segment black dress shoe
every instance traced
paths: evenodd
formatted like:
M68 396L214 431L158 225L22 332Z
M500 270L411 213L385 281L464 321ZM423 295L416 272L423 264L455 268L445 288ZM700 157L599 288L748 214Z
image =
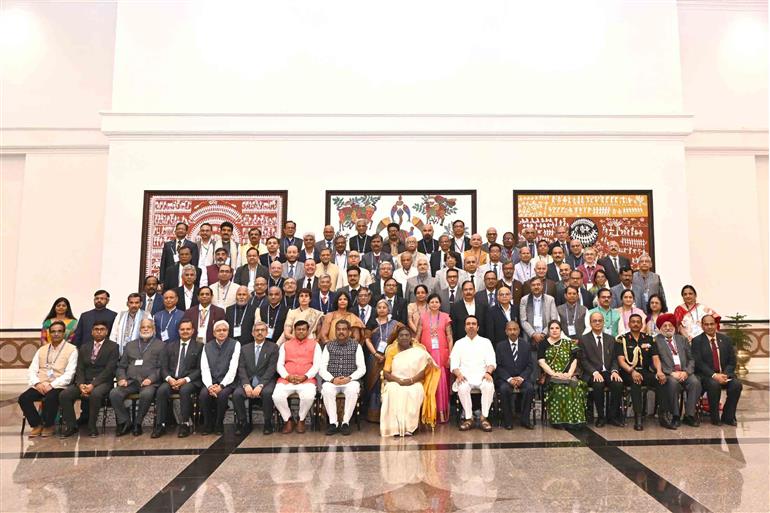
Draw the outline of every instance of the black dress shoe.
M522 427L529 430L534 430L535 428L534 424L531 422L523 422L525 423L521 423Z
M187 424L183 424L179 426L178 431L178 435L177 433L178 438L184 438L189 436L190 434L190 428Z
M207 424L204 424L201 430L201 435L208 435L212 433L214 429L212 428L214 427Z
M643 420L641 415L635 415L634 418L634 430L639 431L643 431Z
M162 436L166 433L166 430L165 425L161 424L162 425L155 426L151 434L151 438L158 438Z
M340 429L341 434L345 436L347 436L351 434L351 430L349 424L347 423L343 423Z
M77 420L77 425L87 425L88 423L88 417L84 415L81 415Z
M604 427L606 424L606 419L603 417L598 417L595 422L595 427L599 427L597 428Z
M737 427L737 419L733 419L729 420L722 419L722 423L730 426Z
M215 429L214 431L216 435L220 435L220 436L224 434L224 428L223 424L217 424Z
M613 425L611 426L621 427L625 427L625 423L620 419L616 418L613 418L609 420L609 424Z
M511 424L507 424L503 427L507 430L511 430L513 429L513 425Z
M697 417L689 416L685 416L683 420L684 423L692 427L698 427L700 426L700 422Z
M717 418L711 417L711 424L716 426L720 426L722 423L718 417Z
M116 432L116 436L119 437L126 435L130 433L132 429L132 427L130 423L127 422L122 424L118 424Z
M132 432L133 436L140 436L143 434L143 430L141 424L138 424L134 426Z
M73 436L79 430L75 427L67 427L60 432L59 437L62 438L67 438Z
M332 424L330 424L327 429L326 431L326 435L329 436L336 434L338 432L338 428L336 425Z
M89 429L89 437L94 438L95 438L99 436L99 433L97 429Z
M234 433L235 431L235 435L242 435L245 429L245 427L244 425L240 423L236 423Z
M272 424L265 424L263 428L263 434L265 435L269 435L274 433L274 428Z
M663 419L660 420L660 425L665 428L668 429L672 430L676 430L677 428L676 424L667 420Z

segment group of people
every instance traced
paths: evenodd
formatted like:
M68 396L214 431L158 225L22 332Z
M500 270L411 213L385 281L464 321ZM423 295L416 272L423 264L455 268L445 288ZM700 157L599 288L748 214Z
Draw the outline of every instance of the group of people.
M741 385L735 374L735 351L730 340L719 332L719 314L699 301L691 285L682 288L683 303L669 314L661 278L653 270L650 255L640 255L636 271L614 240L604 256L568 236L567 226L556 227L554 240L541 239L533 227L523 228L521 241L507 231L499 242L496 228L468 237L462 220L453 221L452 232L434 239L432 225L422 226L422 239L404 235L396 222L387 226L387 235L369 234L366 221L358 220L353 237L338 236L332 226L324 227L322 241L309 232L298 238L293 221L284 224L282 237L262 240L259 228L251 228L243 245L233 239L234 228L228 221L218 226L218 236L207 222L198 227L198 240L187 239L188 225L177 223L174 239L164 243L159 274L146 277L142 292L128 294L125 311L108 310L109 293L101 289L94 294L94 308L76 320L67 298L57 298L43 324L40 346L29 369L29 387L18 399L32 430L30 436L51 436L57 412L62 412L64 438L87 424L90 436L98 436L96 417L106 399L115 411L118 435L141 435L143 420L153 402L157 405L152 437L161 437L176 419L180 438L190 435L195 400L203 418L201 433L221 433L230 401L234 407L236 432L243 433L251 423L245 401L253 401L263 409L265 435L274 432L273 408L283 420L282 433L304 432L307 417L319 392L328 418L327 434L350 434L350 422L358 404L368 420L379 423L382 436L410 436L420 427L449 422L451 389L461 404L460 430L492 430L489 412L499 393L503 426L512 430L516 412L523 427L535 427L529 413L538 387L543 387L543 410L553 428L581 427L594 415L596 426L626 424L621 403L627 387L632 398L635 430L643 430L643 389L656 391L660 425L675 430L681 422L697 427L696 406L706 390L711 423L734 425ZM170 400L180 400L180 418L171 416ZM125 407L128 398L139 403L134 414ZM289 400L294 396L299 402L295 418ZM680 393L685 392L684 417L679 410ZM74 402L80 400L81 412L77 419ZM727 395L720 415L721 390Z

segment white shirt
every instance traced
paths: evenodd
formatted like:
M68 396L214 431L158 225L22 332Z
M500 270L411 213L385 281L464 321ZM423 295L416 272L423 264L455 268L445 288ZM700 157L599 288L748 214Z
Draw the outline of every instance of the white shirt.
M440 288L449 288L446 278L447 267L437 271L435 276L439 282ZM459 292L461 288L462 283L468 279L468 275L466 271L458 268L454 268L458 271L458 283L457 287Z
M366 269L362 267L359 267L360 271L360 275L359 282L360 286L367 287L373 282L373 278L370 272ZM344 287L349 285L347 278L347 271L338 275L337 285L337 289Z
M397 280L402 286L402 290L406 293L407 283L408 279L417 276L418 272L415 266L413 266L407 271L405 271L404 268L400 268L394 271L393 278Z
M69 356L63 374L49 383L54 388L64 388L72 382L76 371L78 355L78 350L74 349ZM40 352L51 350L50 358L53 358L59 350L64 350L64 347L60 347L55 350L51 344L46 344L37 350L28 369L28 385L32 387L41 382L38 377ZM59 344L68 344L64 340Z
M496 367L496 357L494 349L490 340L484 337L478 335L472 339L467 336L462 338L455 342L450 356L450 371L458 369L472 385L476 385L480 384L489 366Z
M347 268L347 255L346 253L340 254L335 251L334 254L334 263L338 266L341 271L345 271Z
M212 304L224 309L236 303L236 297L238 288L238 284L234 285L232 281L225 285L223 287L219 281L211 286L213 298Z
M364 357L361 345L354 340L351 340L346 343L356 344L356 370L349 376L353 382L361 378L366 374L366 369ZM319 374L326 381L330 382L335 378L328 371L329 355L327 347L325 347L322 354L321 363Z
M192 307L192 303L193 297L194 285L193 287L189 289L185 286L183 286L184 299L184 306L185 306L184 310L186 310Z
M225 387L233 382L237 374L240 352L240 342L236 341L233 353L229 363L228 370L224 377L219 384L223 387ZM202 351L201 366L201 376L204 386L208 388L213 385L210 369L205 350ZM219 343L215 340L208 342L214 344Z
M475 317L475 301L470 302L472 303L467 303L463 298L462 300L469 315L474 315Z
M480 268L483 276L486 272L491 271L495 271L497 276L498 280L502 279L503 275L502 266L503 268L503 263L501 262L494 263L490 261L482 266ZM494 267L496 264L496 270Z
M535 276L534 267L534 261L530 259L530 262L526 264L521 261L515 265L514 270L514 279L518 281L523 284L528 281Z
M303 343L311 343L315 344L312 367L304 375L310 379L315 377L318 373L321 365L322 354L320 346L315 340L308 340ZM285 379L289 374L285 367L285 352L286 344L280 345L278 360L276 369L280 377Z
M212 265L214 261L214 254L215 250L214 245L214 238L210 238L208 243L200 242L199 261L198 266L205 275L206 266Z
M508 322L512 321L511 320L511 311L512 311L510 303L509 303L507 311L501 304L500 306Z

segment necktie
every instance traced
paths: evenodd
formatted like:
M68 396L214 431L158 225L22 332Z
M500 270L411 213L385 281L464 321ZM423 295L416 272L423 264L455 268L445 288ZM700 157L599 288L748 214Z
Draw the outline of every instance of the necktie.
M365 322L365 307L360 307L360 311L359 315L361 320L364 322Z
M449 302L451 304L455 302L455 291L454 289L450 289Z
M490 292L488 295L488 302L490 306L494 306L494 294Z
M186 349L187 343L185 342L181 342L180 344L179 359L177 365L176 372L175 374L177 378L179 377L181 370L183 360L184 361L186 354Z
M492 269L495 274L497 275L497 265L495 262L493 265L493 269Z
M602 361L602 371L605 371L606 369L604 362L603 340L601 335L597 335L596 337L597 343L601 357Z
M616 257L612 257L613 262L616 272L619 272L619 267L618 258Z
M262 344L256 344L255 342L255 366L258 365L259 361L259 357L261 352L261 348ZM259 380L257 376L254 376L251 383L253 388L259 385Z
M474 275L470 275L469 279L474 286L475 288Z
M290 264L288 276L293 278L294 276L294 265L292 264Z
M182 244L182 241L178 240L177 243L176 250L177 248L177 254L181 248Z
M101 343L97 344L98 343L94 342L92 351L91 356L91 363L94 363L98 355L101 345Z
M146 312L149 313L151 313L154 300L154 297L147 300L146 308Z
M332 248L332 244L331 241L326 241L327 248L331 249Z
M391 312L392 314L393 306L393 299L389 299L387 300L388 304L389 312Z
M721 373L721 368L720 366L718 350L715 339L713 338L710 339L712 355L714 371L717 373Z
M309 277L307 280L306 287L307 289L311 289L312 287L312 281Z
M533 257L537 255L535 248L535 244L534 243L530 243L528 244L530 251L530 252Z
M669 348L674 356L678 355L678 353L675 347L672 342L672 339L668 338L666 340ZM679 371L681 371L681 365L677 364L674 365L674 370L678 372Z
M518 349L517 348L517 343L512 343L512 353L514 362L516 361Z

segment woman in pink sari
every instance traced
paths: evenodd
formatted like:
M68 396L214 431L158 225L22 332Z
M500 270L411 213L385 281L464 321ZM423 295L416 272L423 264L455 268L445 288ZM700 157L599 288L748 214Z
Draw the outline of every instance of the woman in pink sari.
M441 299L437 294L431 294L428 298L428 310L422 313L416 336L427 350L440 369L440 377L436 392L437 422L446 423L449 419L449 355L452 349L453 341L450 318L448 314L440 311Z

